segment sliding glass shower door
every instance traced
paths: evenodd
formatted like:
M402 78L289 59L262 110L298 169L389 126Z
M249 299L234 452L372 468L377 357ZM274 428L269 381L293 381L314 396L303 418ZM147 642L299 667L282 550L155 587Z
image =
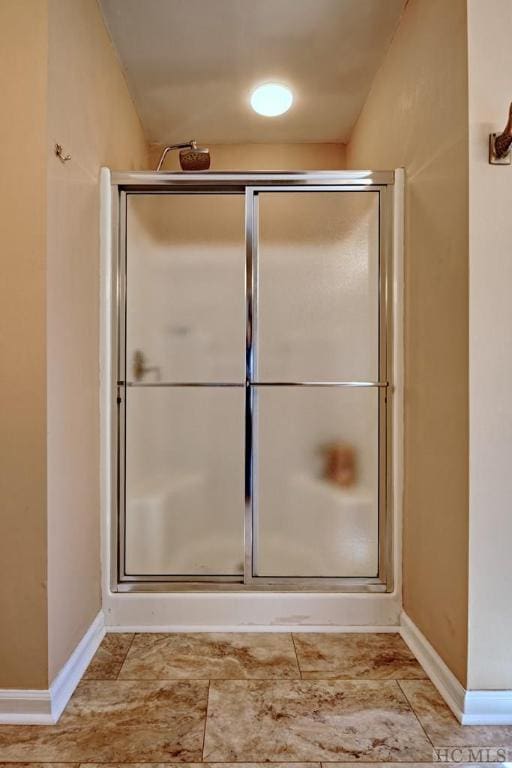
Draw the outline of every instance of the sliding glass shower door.
M124 195L119 282L119 531L119 582L232 582L247 586L377 584L381 575L382 524L386 490L386 361L381 189L368 187L249 186L223 189L220 183L213 189L177 189L160 193L140 191Z
M259 222L253 280L253 302L256 308L253 379L255 411L255 475L253 509L253 573L262 577L375 577L378 571L378 485L379 380L379 195L375 192L321 191L270 191L256 194L254 204Z
M243 195L130 195L127 201L126 277L125 529L123 539L126 576L189 578L244 575L244 523L243 519L245 427L245 306L244 302L245 268L244 203Z

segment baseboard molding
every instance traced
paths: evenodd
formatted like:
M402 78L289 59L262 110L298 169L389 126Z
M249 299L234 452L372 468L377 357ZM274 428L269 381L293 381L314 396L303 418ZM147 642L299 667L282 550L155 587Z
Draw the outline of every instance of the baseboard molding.
M57 722L75 689L78 684L105 635L104 612L100 611L86 632L70 657L50 686L51 704L51 713L53 722Z
M466 690L464 710L462 721L463 725L512 725L512 690Z
M100 611L65 664L48 689L42 690L0 689L0 724L48 725L55 724L58 720L103 638L105 634L104 618L103 611Z
M441 695L456 717L462 722L464 706L465 689L422 633L405 612L401 613L401 633L402 637L412 652L416 657Z
M448 706L462 725L512 725L512 690L494 691L466 690L412 620L403 612L401 616L401 625L400 632L405 642L421 664Z
M0 689L0 725L15 724L21 724L28 725L32 724L43 725L49 725L54 723L51 713L51 697L49 689L41 690Z

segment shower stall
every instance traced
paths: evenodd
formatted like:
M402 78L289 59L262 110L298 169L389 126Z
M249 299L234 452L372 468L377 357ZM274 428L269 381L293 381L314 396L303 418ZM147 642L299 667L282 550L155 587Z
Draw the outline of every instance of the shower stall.
M390 489L392 369L390 300L394 172L335 172L113 173L113 384L112 389L114 482L111 542L113 591L238 590L389 591L392 587Z

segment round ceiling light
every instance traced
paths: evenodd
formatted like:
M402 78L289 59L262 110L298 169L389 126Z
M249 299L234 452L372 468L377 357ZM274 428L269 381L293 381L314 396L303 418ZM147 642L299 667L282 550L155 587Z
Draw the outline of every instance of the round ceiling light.
M256 88L252 93L250 101L253 110L259 114L265 116L273 117L283 114L289 110L293 102L293 95L291 90L287 87L283 85L275 83L266 83Z

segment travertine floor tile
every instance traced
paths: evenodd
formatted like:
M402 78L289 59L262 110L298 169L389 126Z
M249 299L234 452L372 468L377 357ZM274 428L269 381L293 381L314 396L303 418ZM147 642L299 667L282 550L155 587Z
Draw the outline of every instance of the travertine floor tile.
M146 762L201 761L208 688L208 682L155 682L85 681L80 684L57 725L53 726L0 726L0 761L53 762Z
M430 681L401 681L400 684L423 727L436 748L464 746L470 747L475 746L489 747L497 749L501 747L509 749L508 760L512 759L512 726L461 726ZM461 755L460 759L471 759L466 756Z
M425 673L400 636L395 633L342 633L306 633L293 636L303 679L324 679L328 678L349 679L403 679L426 678Z
M358 768L440 768L440 764L437 760L436 762L406 763L407 762L393 763L377 763L379 762L366 763L358 762ZM493 762L476 763L470 762L444 762L441 764L447 768L499 768L504 764ZM330 762L321 764L322 768L347 768L346 763L340 763Z
M216 681L211 683L205 738L204 761L333 761L352 762L360 760L415 761L432 761L432 748L397 684L390 681L328 681Z
M321 768L321 764L316 762L300 763L276 763L266 762L264 763L216 763L212 764L206 763L131 763L129 768L172 768L177 765L181 768ZM127 768L126 764L122 763L82 763L79 768Z
M137 634L119 674L119 679L169 679L226 679L249 678L300 678L291 634L270 633L178 633L174 634Z
M132 768L172 768L173 764L198 768L203 757L215 768L316 768L333 768L353 762L388 768L397 763L404 768L433 768L436 758L454 765L478 768L512 761L512 727L460 726L429 680L418 678L423 672L396 635L297 634L293 636L303 673L311 679L300 680L291 634L200 634L169 635L108 635L66 710L57 726L0 726L0 768L105 768L119 768L129 762ZM104 679L116 676L122 662L120 680ZM211 676L208 718L206 710Z
M83 679L102 680L116 680L123 662L127 654L133 639L133 634L128 634L108 633L104 638L102 642L84 675Z
M67 763L49 762L43 763L39 762L6 762L0 762L1 768L78 768L79 763Z

